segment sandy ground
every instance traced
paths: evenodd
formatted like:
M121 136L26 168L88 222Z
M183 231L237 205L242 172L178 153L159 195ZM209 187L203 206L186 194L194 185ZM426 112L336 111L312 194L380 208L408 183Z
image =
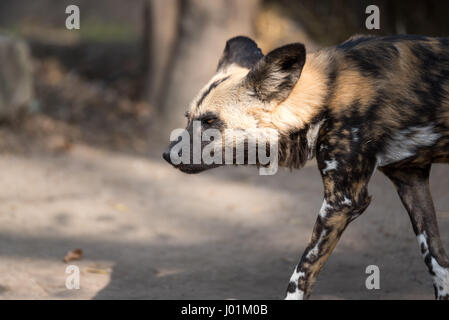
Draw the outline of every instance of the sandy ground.
M0 299L60 299L278 299L283 297L291 273L306 244L322 200L322 188L318 172L313 162L300 171L282 171L273 177L259 177L255 168L223 168L193 176L185 175L172 169L159 158L161 149L146 157L104 151L77 144L65 154L0 155ZM317 282L312 299L433 299L433 289L405 211L402 207L391 183L380 173L376 173L369 189L374 198L369 209L348 228ZM449 167L434 166L432 186L444 242L449 248ZM68 290L65 286L67 264L62 261L67 251L80 247L85 254L81 260L69 262L81 268L81 286L80 290ZM365 285L365 268L372 263L380 267L380 290L366 290Z

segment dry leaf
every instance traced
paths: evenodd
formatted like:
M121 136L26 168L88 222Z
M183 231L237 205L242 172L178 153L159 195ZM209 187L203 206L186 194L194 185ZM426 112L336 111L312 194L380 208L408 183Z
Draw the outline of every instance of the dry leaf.
M83 253L82 249L78 249L80 248L67 252L67 253L64 258L63 261L67 263L68 262L74 260L78 260L82 258Z
M116 211L123 212L128 212L129 210L129 209L125 204L121 203L111 203L112 208L116 210Z
M85 270L85 272L92 273L108 275L111 273L111 268L105 268L91 267L87 267Z
M156 277L158 278L175 275L183 272L181 271L183 270L175 269L157 269L156 272Z

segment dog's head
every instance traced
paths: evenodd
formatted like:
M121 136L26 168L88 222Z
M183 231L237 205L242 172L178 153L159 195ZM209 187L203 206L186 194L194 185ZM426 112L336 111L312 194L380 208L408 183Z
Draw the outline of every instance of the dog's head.
M207 85L203 87L191 104L186 114L187 120L187 126L185 130L175 130L170 138L172 142L163 155L164 159L182 171L188 173L194 173L226 164L248 164L265 165L257 155L254 161L248 155L248 148L256 149L260 149L260 142L256 148L250 144L253 139L271 144L276 143L275 127L270 129L263 117L269 113L287 98L300 77L306 55L304 45L297 43L288 45L278 48L264 56L254 41L246 37L239 36L228 40L218 64L217 71ZM238 150L244 150L243 163L239 162ZM226 157L226 152L233 150L231 158Z

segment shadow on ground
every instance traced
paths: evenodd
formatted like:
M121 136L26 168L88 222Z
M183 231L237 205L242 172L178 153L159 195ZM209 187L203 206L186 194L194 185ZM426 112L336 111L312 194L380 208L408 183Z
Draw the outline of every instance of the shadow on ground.
M9 155L0 159L0 167L7 168L2 176L2 184L10 187L0 193L0 241L2 245L0 249L0 298L139 299L282 299L290 275L309 238L322 198L322 188L318 172L312 164L300 171L281 171L274 177L262 177L252 168L224 168L200 175L188 176L173 170L155 155L147 158L77 146L64 155L35 154L31 157ZM432 299L433 293L430 278L426 273L408 218L390 182L378 172L373 179L370 190L374 197L371 207L349 227L318 280L313 297L317 299ZM449 182L448 167L436 166L432 176L432 184L444 242L449 244L449 202L445 191ZM65 264L61 261L66 252L75 248L83 248L83 260L70 262L81 268L81 290L65 289ZM370 291L365 288L366 266L376 264L381 269L381 290Z

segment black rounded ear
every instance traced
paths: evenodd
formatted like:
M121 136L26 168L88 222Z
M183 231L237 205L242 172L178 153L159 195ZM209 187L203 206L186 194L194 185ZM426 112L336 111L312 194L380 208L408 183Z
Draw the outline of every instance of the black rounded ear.
M258 47L256 43L251 39L247 37L242 36L238 36L228 40L221 58L220 59L218 64L217 71L224 69L228 66L232 64L236 64L242 67L250 69L252 67L263 57L262 51Z
M255 65L253 67L248 74L245 80L245 85L261 100L265 102L275 101L279 103L287 98L300 77L306 58L306 51L304 45L299 43L294 43L279 48L272 51L268 54Z

